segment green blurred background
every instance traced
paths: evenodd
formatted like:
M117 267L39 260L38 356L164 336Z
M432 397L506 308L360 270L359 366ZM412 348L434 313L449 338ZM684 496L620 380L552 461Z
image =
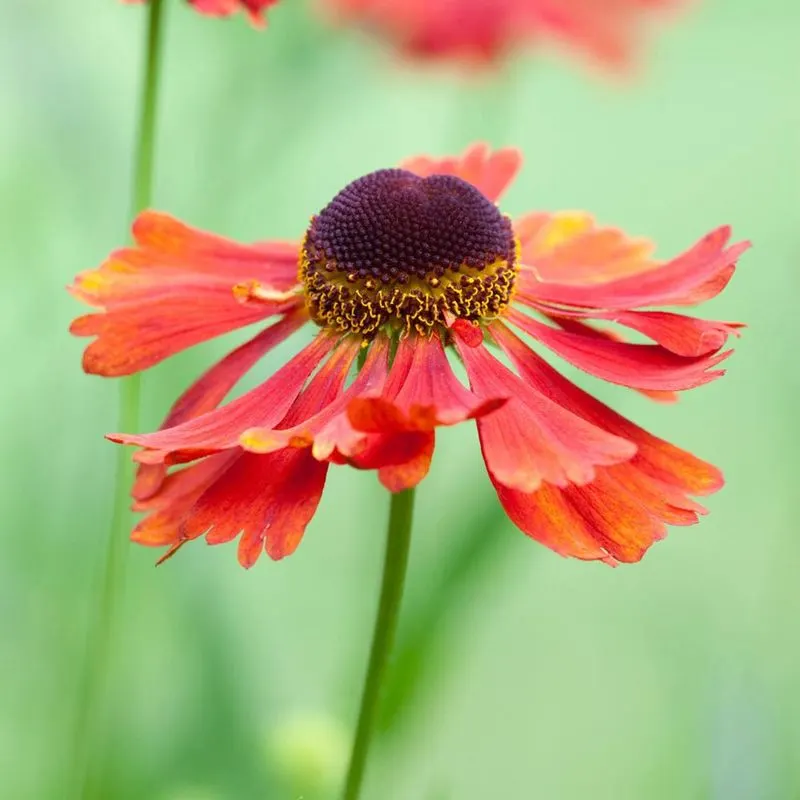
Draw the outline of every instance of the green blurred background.
M561 559L522 536L500 513L470 426L442 432L431 476L421 487L402 639L390 701L403 712L372 758L365 798L375 800L800 798L800 545L796 517L800 463L796 313L800 279L797 61L800 9L793 0L710 0L652 37L635 76L612 81L564 54L528 54L491 78L459 80L453 74L406 69L358 35L326 30L298 0L285 0L271 13L268 33L255 32L241 19L217 23L169 1L155 205L193 223L241 239L299 236L308 218L350 179L418 152L455 153L477 138L524 148L527 166L503 204L507 211L578 208L658 242L660 255L674 255L721 222L755 243L726 292L702 313L749 323L725 378L662 408L622 389L582 382L644 425L724 467L729 482L699 527L675 530L638 565L616 569ZM69 320L81 311L62 286L126 240L132 148L144 13L109 0L27 0L0 8L0 198L2 397L0 609L0 798L65 798L79 676L109 518L115 452L101 436L115 427L117 385L80 372L81 342L66 335ZM321 507L296 555L278 564L264 558L248 573L237 566L234 547L189 546L162 568L154 569L155 550L131 549L124 605L116 623L117 658L105 746L105 797L172 800L327 797L286 778L285 749L310 749L309 760L335 761L354 718L375 604L387 500L373 475L333 469ZM145 426L152 429L181 389L237 338L189 351L145 375ZM246 384L268 375L295 343L268 357ZM409 680L419 673L423 684L412 696Z

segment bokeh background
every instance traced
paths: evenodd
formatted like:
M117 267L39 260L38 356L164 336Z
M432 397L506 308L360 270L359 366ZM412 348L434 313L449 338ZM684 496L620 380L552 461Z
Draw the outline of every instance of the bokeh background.
M421 486L404 622L386 714L396 723L374 752L366 794L368 800L777 799L800 798L800 537L796 528L800 452L796 312L800 281L797 59L800 7L792 0L708 0L650 37L634 74L614 81L564 53L529 53L484 79L408 69L357 34L327 30L298 0L285 0L271 13L268 33L252 31L242 18L217 23L169 1L155 205L197 225L243 239L299 236L309 217L349 180L412 154L458 152L475 139L524 148L527 166L503 203L507 211L578 208L658 242L660 255L674 255L721 222L755 243L726 292L703 312L749 324L725 379L686 395L675 407L660 407L622 389L582 382L650 429L725 467L729 485L709 502L713 513L696 528L676 529L637 566L615 569L561 559L522 536L500 513L470 426L442 431L431 477ZM28 0L0 8L0 187L2 447L0 451L0 798L66 798L80 672L110 514L114 452L101 435L115 427L117 385L80 372L81 343L65 332L79 305L62 290L76 272L96 265L128 235L130 169L144 14L109 0L68 3ZM117 650L107 734L97 746L107 798L173 800L324 798L354 720L375 606L387 500L373 475L333 469L321 507L296 555L278 564L264 558L248 573L237 566L234 547L193 546L157 570L154 550L130 549L123 606L115 624ZM237 337L195 349L145 374L144 426L152 429L184 385L230 347ZM247 386L268 374L296 344L292 341L261 364Z

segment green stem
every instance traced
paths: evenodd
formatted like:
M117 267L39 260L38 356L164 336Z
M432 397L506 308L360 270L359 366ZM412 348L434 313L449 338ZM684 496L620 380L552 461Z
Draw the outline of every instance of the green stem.
M368 753L375 727L382 685L397 626L406 573L410 544L415 490L411 489L392 495L389 519L380 598L356 731L342 800L359 800Z
M160 61L163 18L163 0L150 0L148 26L146 36L146 50L137 139L134 167L133 214L137 214L151 203L154 168L154 158L157 102L160 72Z
M74 741L75 755L72 766L77 775L75 783L78 797L85 798L103 795L98 782L102 780L102 769L90 769L90 762L97 760L105 740L97 735L103 721L109 674L112 666L113 638L119 600L123 590L128 548L126 535L129 524L129 493L134 474L133 463L126 447L117 449L114 498L101 585L87 640L86 658L78 700L77 723ZM145 53L133 171L132 217L151 204L154 163L154 151L164 0L149 0ZM117 430L138 431L141 383L139 374L120 380Z

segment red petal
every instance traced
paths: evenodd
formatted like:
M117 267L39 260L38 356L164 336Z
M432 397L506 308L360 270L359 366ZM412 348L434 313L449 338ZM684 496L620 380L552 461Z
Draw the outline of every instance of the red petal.
M654 480L676 488L683 494L705 495L717 491L723 484L722 474L715 467L668 442L654 436L620 415L573 384L529 348L504 325L494 324L491 329L494 338L512 361L519 372L532 387L563 407L608 431L636 443L637 451L629 463Z
M631 442L610 434L570 412L523 382L483 348L473 349L457 343L458 349L465 363L473 391L482 397L510 394L512 398L505 406L494 413L477 421L484 459L493 478L507 486L526 492L536 490L543 481L563 487L571 483L587 483L595 477L595 466L616 463L631 458L637 449Z
M461 318L455 320L448 327L454 335L459 337L461 341L471 347L479 347L483 342L483 331L478 325Z
M288 449L268 455L260 455L244 452L239 453L225 472L203 493L188 512L182 524L184 538L195 538L205 533L209 544L225 543L240 534L239 560L243 567L252 567L264 547L272 559L280 559L294 551L315 511L322 495L328 464L314 459L309 450Z
M432 459L435 443L435 434L432 432L427 434L416 434L420 441L414 441L414 435L405 437L404 442L414 453L398 459L400 463L392 463L386 459L379 459L387 466L381 466L378 470L378 476L381 483L388 491L396 493L415 487L427 476ZM397 458L398 450L395 445L394 452Z
M109 434L107 438L120 443L135 444L158 452L154 460L162 460L167 453L175 451L216 451L236 446L242 433L250 427L275 425L282 419L314 369L333 348L337 337L323 332L309 345L264 383L220 408L184 422L174 427L148 434Z
M197 499L213 481L230 464L235 453L227 452L216 455L171 474L162 482L160 491L146 501L135 503L134 510L152 512L135 526L130 537L133 541L146 546L162 546L179 544L183 540L180 528L182 520Z
M712 369L730 355L730 351L691 358L676 355L660 345L631 344L553 329L512 308L506 315L509 320L573 365L591 374L613 383L635 388L657 390L683 390L700 386L723 375L725 371Z
M651 544L665 535L665 524L680 525L694 524L705 509L686 497L687 492L702 494L719 488L723 479L713 467L638 428L577 388L561 376L504 327L496 325L491 328L495 338L523 375L536 388L571 410L636 443L638 451L630 461L597 469L595 480L588 486L559 488L546 486L533 493L513 491L494 481L501 502L512 520L526 533L562 555L586 559L629 562L639 560Z
M394 396L388 391L378 398L357 398L349 404L348 415L354 428L367 433L382 433L412 431L429 431L440 425L452 425L487 414L503 405L509 395L483 399L478 397L463 386L454 375L439 336L425 337L408 336L400 340L392 371L401 370L405 375Z
M599 317L625 326L640 332L672 352L685 357L697 357L718 351L725 343L729 335L739 336L740 324L705 320L675 313L654 311L625 311L610 313Z
M175 426L186 420L208 412L216 408L242 376L266 353L290 335L308 319L303 308L292 314L288 315L264 330L232 352L206 372L175 402L159 429L163 429ZM157 492L167 474L164 462L155 464L139 464L131 495L135 500L144 500Z
M556 314L548 312L544 315L566 331L596 338L621 342L626 341L620 332L596 328L585 321L591 318L609 321L639 331L672 352L687 357L694 357L718 351L730 336L739 336L744 324L706 320L675 313L655 311L578 312L560 311Z
M161 488L167 475L167 466L163 463L158 464L139 464L137 468L134 482L131 491L131 495L134 501L143 501L153 496Z
M199 416L214 409L220 404L235 385L263 356L300 328L308 319L304 308L282 318L234 350L202 375L175 403L160 428L172 427L190 418Z
M419 156L405 160L400 166L422 177L438 174L454 175L473 184L477 188L492 202L497 202L513 181L522 164L522 156L520 151L514 148L505 148L491 152L487 143L476 143L467 148L460 157L448 157L437 159L426 156Z
M428 472L434 448L434 428L440 425L450 425L494 411L505 402L505 398L480 399L462 386L453 374L439 336L428 338L409 336L399 342L389 379L380 397L358 396L348 403L346 421L341 414L315 443L315 456L343 460L360 469L378 469L381 482L391 491L400 491L417 485Z
M548 318L567 331L594 338L622 342L626 341L618 331L598 328L573 315L567 316L556 316L552 314L546 314ZM676 403L679 398L678 393L673 391L646 389L630 387L635 391L657 402L664 403Z
M272 452L285 447L300 447L313 446L314 457L326 460L336 448L338 441L358 437L346 421L345 411L350 400L362 394L372 394L380 392L386 379L388 363L389 341L386 336L378 336L371 345L364 365L351 385L345 392L341 391L347 372L360 346L358 339L350 339L348 364L342 363L339 369L337 391L323 396L310 397L307 390L301 398L305 397L305 408L292 410L278 428L255 428L245 431L240 438L240 445L248 450L260 453Z

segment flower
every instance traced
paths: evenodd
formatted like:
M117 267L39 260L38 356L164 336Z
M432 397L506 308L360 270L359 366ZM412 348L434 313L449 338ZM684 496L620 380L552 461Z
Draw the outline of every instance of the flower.
M319 503L330 463L377 470L381 483L394 493L417 485L429 471L437 428L475 418L486 468L506 513L522 531L562 555L611 563L636 561L671 525L692 525L705 510L690 496L711 494L723 485L718 469L639 427L571 383L529 346L526 337L587 373L665 400L721 376L725 341L742 326L650 308L695 305L720 293L748 243L729 245L730 229L719 227L671 262L654 260L649 243L597 225L589 214L534 212L512 221L495 204L521 167L520 152L476 144L454 159L411 158L396 169L375 171L347 185L311 222L302 241L242 245L192 228L164 214L146 211L133 224L135 245L115 252L98 269L81 273L70 288L75 296L99 309L72 322L72 334L96 337L84 352L86 372L117 377L142 371L182 350L238 328L269 319L273 321L207 371L177 401L158 432L109 434L111 440L138 446L139 473L133 491L136 509L148 513L132 531L135 542L175 549L204 534L209 544L239 539L239 562L250 567L264 549L275 560L294 551ZM318 326L313 339L262 385L221 406L233 386L266 353L309 322ZM653 343L628 343L607 323L637 331ZM459 380L450 361L462 363L470 388Z
M642 17L655 9L677 5L678 0L321 0L325 9L341 22L358 23L389 40L408 56L423 59L452 59L486 64L497 61L509 52L525 45L549 41L566 42L607 65L620 66L628 60Z
M231 15L240 10L246 12L254 25L261 27L265 24L264 14L267 9L278 2L278 0L186 0L199 12L207 16L226 17ZM122 0L131 4L140 4L148 0Z

